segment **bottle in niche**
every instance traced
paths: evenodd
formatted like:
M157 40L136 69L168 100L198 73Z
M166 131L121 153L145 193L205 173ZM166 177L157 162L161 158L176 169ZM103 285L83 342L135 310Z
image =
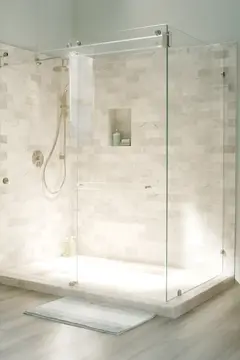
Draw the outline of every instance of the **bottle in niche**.
M70 255L70 246L69 239L67 236L62 245L62 252L61 256L64 257L69 257Z
M64 241L63 242L62 247L62 251L61 256L64 257L68 257L75 256L76 254L77 247L76 246L76 237L74 236L70 236L72 237L66 237Z
M121 140L121 135L119 131L118 130L117 128L116 130L113 134L112 137L113 135L113 146L120 146Z
M69 252L70 256L75 256L76 254L76 240L75 236L71 236L69 246Z

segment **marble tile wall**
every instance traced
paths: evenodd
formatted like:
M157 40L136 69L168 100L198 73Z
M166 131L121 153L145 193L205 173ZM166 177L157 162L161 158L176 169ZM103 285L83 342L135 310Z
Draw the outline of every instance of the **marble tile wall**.
M66 236L71 236L73 232L72 226L73 222L72 201L71 196L73 192L72 181L68 172L66 184L59 197L53 198L47 196L42 187L42 169L36 167L32 162L33 151L38 150L42 151L46 159L52 145L56 130L57 120L59 113L59 98L62 87L68 79L61 78L61 74L53 72L53 66L60 65L60 61L44 61L40 67L35 64L33 53L1 44L1 47L9 51L9 65L0 69L0 250L0 268L19 265L33 261L43 261L61 255L61 245ZM60 152L59 144L58 144L47 173L47 179L52 187L58 186L62 169L62 164L58 157ZM68 137L68 165L71 166L73 147ZM9 177L9 184L5 186L1 180L5 177ZM62 136L60 136L60 144L62 141Z
M138 55L122 55L97 58L95 62L95 106L93 144L88 150L91 153L79 157L80 179L83 185L79 192L80 250L82 254L149 263L161 264L164 259L165 249L165 214L166 210L165 199L166 178L165 173L165 110L165 65L162 50L155 53L142 53ZM131 130L132 134L131 147L111 147L109 109L131 109ZM82 152L88 151L83 147Z

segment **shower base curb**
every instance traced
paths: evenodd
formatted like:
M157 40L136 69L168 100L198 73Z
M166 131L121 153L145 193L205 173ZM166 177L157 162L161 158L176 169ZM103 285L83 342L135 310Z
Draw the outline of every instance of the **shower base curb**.
M6 275L0 275L0 284L38 292L52 295L60 297L72 296L103 304L116 304L120 306L127 306L152 312L159 316L175 319L183 315L219 294L232 287L235 283L234 277L226 277L220 276L215 278L184 294L183 295L165 303L163 302L148 304L138 300L121 299L111 296L89 291L87 291L77 287L71 287L64 285L54 285L45 283L41 281L36 281L23 279L19 279Z

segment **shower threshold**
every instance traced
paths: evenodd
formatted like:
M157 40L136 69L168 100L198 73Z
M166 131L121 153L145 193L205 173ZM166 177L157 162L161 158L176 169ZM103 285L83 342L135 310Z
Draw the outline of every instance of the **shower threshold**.
M233 277L228 277L221 275L214 277L210 280L209 274L201 274L197 279L191 273L184 270L170 268L168 272L169 277L167 299L170 300L166 302L166 288L165 268L160 266L153 266L141 264L135 264L97 258L79 256L77 263L75 258L60 258L55 261L32 263L25 266L6 269L0 271L0 283L7 285L54 295L61 297L68 296L74 296L84 298L93 301L110 304L114 304L141 309L153 312L161 316L172 318L176 318L180 316L225 290L233 285L234 281ZM176 296L179 294L178 289L181 289L181 296ZM195 283L203 285L198 286L194 286Z

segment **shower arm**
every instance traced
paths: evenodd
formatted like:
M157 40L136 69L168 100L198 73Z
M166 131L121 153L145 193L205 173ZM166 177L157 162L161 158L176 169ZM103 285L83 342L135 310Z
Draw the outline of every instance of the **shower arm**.
M60 60L64 59L63 58L59 56L53 57L43 58L39 58L41 57L36 56L34 60L36 61L34 62L38 65L41 65L43 61L44 62L50 60L62 59Z

